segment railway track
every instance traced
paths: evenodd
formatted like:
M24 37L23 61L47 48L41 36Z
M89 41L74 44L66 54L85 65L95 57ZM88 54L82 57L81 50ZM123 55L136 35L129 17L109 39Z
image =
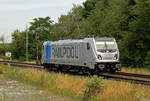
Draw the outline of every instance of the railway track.
M117 73L100 73L99 76L103 76L105 80L106 79L109 79L117 81L125 81L133 83L146 85L150 86L150 75L137 74L131 73L119 72L115 72ZM8 61L0 61L0 63L4 64L5 65L11 66L24 67L33 68L44 69L44 67L39 65L28 63L23 63Z
M44 66L34 64L28 63L22 63L18 62L6 61L0 61L0 63L5 65L12 66L23 67L36 68L40 69L44 69Z
M109 73L101 73L100 76L102 76L106 79L110 79L120 81L125 81L133 83L146 85L150 86L150 75L137 74L131 73L117 72L113 74Z

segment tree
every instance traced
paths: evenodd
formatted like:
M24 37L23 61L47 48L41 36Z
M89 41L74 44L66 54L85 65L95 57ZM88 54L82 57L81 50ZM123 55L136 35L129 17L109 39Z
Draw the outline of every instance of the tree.
M27 29L21 32L22 31L16 30L12 33L12 45L11 45L13 49L13 54L14 58L18 58L18 59L20 58L21 60L25 60L25 55L26 51L25 53L26 43L26 34L27 32L29 37L28 40L29 43L28 46L29 53L28 54L30 59L35 59L36 57L36 46L38 46L39 47L38 52L39 50L38 54L39 52L39 58L41 55L41 49L43 42L48 40L52 40L54 35L53 30L53 26L52 22L54 21L50 20L50 17L41 18L41 17L39 18L35 18L31 23L30 21L31 26Z
M52 31L53 27L53 23L52 25L53 21L49 18L51 17L47 17L43 18L40 17L38 18L33 19L33 22L30 22L31 26L29 28L29 34L33 34L34 35L34 39L37 34L39 36L39 40L48 40L52 39L51 36L53 33L53 29Z
M148 51L146 56L145 59L144 63L144 67L150 69L150 51Z
M83 8L84 8L82 13L84 18L87 18L90 14L91 11L94 10L97 3L98 2L102 0L86 0L83 4ZM106 2L108 1L106 0L105 0Z
M82 17L82 7L80 6L74 5L71 11L66 15L61 15L61 17L60 17L58 22L55 27L57 28L55 29L57 29L55 33L57 33L58 37L63 38L78 38L78 35L79 37L81 33Z
M150 25L150 7L150 1L146 0L135 0L136 4L132 9L132 13L134 16L134 17L130 23L129 25L129 29L131 33L126 36L126 41L124 41L124 46L127 46L123 49L128 52L128 55L124 57L123 56L124 60L126 60L130 61L130 65L134 67L142 67L144 66L145 56L147 61L147 56L150 49L149 45L150 43Z
M12 34L12 54L14 58L21 58L19 59L24 60L25 58L24 59L25 55L25 32L20 32L19 30L15 30Z
M37 47L35 46L38 46L39 47L38 52L39 50L38 54L39 52L39 58L41 55L41 49L43 42L50 40L53 40L54 35L53 28L53 22L50 17L48 17L42 18L41 17L33 19L33 21L29 23L32 25L30 26L28 31L29 39L29 57L33 59L35 59L36 55Z
M4 35L0 36L0 42L3 44L0 44L0 54L3 55L4 55L6 51L4 41L4 36L2 36Z
M5 39L4 35L2 35L1 37L0 35L0 40L4 45L5 41L4 43Z
M59 19L58 23L53 24L53 22L50 17L41 18L41 17L33 19L33 21L29 23L31 25L28 30L27 28L25 31L21 32L17 30L13 32L13 42L12 44L14 48L15 57L24 56L24 51L25 45L24 40L25 42L25 33L29 33L29 54L30 58L35 59L36 54L36 45L40 46L39 51L40 54L41 47L43 42L48 40L52 40L52 41L61 39L76 38L80 38L80 36L89 35L93 35L96 37L115 37L119 45L121 60L121 64L122 62L123 66L142 67L144 66L149 67L148 65L149 57L148 59L149 54L150 46L149 48L150 42L150 1L148 0L86 0L83 4L83 6L78 5L74 5L70 12L69 11L66 15L62 15Z
M114 37L118 40L119 40L123 37L121 36L128 31L128 26L130 14L129 9L130 11L129 2L128 0L111 0L109 1L105 0L101 0L95 5L95 9L91 11L90 15L89 16L86 20L83 29L84 27L84 33L89 35L93 35L101 37L103 36L108 37Z

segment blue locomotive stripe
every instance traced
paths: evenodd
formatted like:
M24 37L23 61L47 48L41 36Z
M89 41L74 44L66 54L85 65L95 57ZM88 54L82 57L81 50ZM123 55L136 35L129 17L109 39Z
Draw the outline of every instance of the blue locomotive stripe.
M49 63L50 63L51 55L51 45L50 47L51 43L52 42L47 42L46 47L46 62Z

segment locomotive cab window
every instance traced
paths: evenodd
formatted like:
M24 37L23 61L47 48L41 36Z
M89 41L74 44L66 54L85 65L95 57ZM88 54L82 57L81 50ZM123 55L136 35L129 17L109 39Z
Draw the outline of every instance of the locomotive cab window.
M100 52L104 52L108 51L111 52L115 52L117 50L117 46L115 42L113 41L97 41L96 43L97 51Z

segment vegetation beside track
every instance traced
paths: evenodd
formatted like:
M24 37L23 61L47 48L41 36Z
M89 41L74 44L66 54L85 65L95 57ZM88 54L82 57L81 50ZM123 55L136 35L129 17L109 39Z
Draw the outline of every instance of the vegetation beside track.
M123 67L122 72L131 73L142 74L146 75L150 75L150 70L146 68L124 68Z
M58 95L64 97L70 97L74 99L77 99L77 101L81 101L83 100L84 92L86 88L86 86L85 84L90 81L90 78L88 77L78 76L74 76L66 74L56 73L52 72L48 72L44 70L40 70L29 68L21 68L7 67L6 69L6 66L0 65L0 68L4 68L2 69L0 69L0 71L2 71L4 77L7 79L18 80L16 81L22 82L26 84L32 85L40 89L45 90L51 92L55 95ZM108 80L103 80L103 88L100 93L99 91L96 95L94 99L91 97L90 101L130 101L145 100L150 99L150 94L149 96L150 88L150 87L136 84L133 84L125 82L120 82Z

